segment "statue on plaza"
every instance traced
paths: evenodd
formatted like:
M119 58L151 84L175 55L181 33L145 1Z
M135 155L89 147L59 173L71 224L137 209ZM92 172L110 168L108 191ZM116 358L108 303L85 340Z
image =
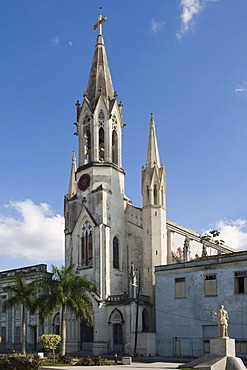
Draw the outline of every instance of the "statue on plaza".
M228 313L224 308L224 305L221 305L219 309L215 314L217 316L218 326L218 337L224 338L228 338L228 322L229 318Z

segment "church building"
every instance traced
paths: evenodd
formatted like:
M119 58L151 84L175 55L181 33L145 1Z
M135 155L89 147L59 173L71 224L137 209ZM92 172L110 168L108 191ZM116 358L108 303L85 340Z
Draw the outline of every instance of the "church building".
M94 325L91 329L84 322L78 323L72 315L68 319L67 352L90 351L96 355L104 353L117 352L144 355L156 355L155 288L155 267L193 260L204 255L211 256L234 251L225 245L216 245L208 241L202 245L200 234L167 219L166 198L166 177L165 168L160 159L157 141L154 114L147 118L147 124L150 119L147 153L142 170L142 206L135 207L125 193L125 174L122 164L123 105L114 89L106 52L102 30L102 26L106 19L100 14L94 27L97 31L97 39L87 86L82 101L76 102L76 134L78 138L78 148L77 155L73 154L68 192L65 197L64 211L65 215L65 265L75 264L79 275L95 282L98 287L98 295L92 298L94 310Z

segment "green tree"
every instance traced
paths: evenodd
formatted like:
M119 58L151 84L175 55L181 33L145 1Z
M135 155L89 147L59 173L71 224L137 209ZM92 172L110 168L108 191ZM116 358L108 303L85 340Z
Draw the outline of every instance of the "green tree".
M220 236L220 232L217 230L209 230L209 234L204 234L206 235L201 236L200 240L202 243L209 242L213 243L219 246L224 244L225 242L223 240L215 239L218 238Z
M93 309L92 302L88 293L97 294L97 289L96 285L88 280L77 275L74 265L59 268L53 265L51 274L42 277L36 281L36 284L39 292L38 297L35 303L35 308L39 309L39 316L42 324L45 319L53 314L56 310L61 310L61 356L65 355L66 345L66 315L67 311L73 312L79 321L84 321L89 325L93 325Z
M50 334L44 334L38 338L40 342L46 350L51 351L52 349L53 355L53 364L55 364L55 350L57 347L57 346L61 341L61 337L60 335Z
M33 305L35 292L35 287L33 282L28 282L21 274L17 274L14 276L14 280L13 285L5 286L6 291L10 293L10 297L4 302L3 308L7 310L19 305L21 306L21 324L22 340L22 344L21 353L25 355L26 353L26 314L28 310L31 310Z

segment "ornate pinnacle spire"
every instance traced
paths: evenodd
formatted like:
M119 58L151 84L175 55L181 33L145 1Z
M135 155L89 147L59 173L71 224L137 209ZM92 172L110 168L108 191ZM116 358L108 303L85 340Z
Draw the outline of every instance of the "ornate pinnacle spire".
M155 114L151 113L150 124L149 138L148 145L148 150L147 155L146 166L150 167L151 168L155 166L153 165L157 165L159 167L161 166L158 148L156 135L155 128L154 115Z
M77 186L75 177L76 169L76 158L74 150L73 152L72 159L71 172L69 185L68 198L72 198L76 193Z

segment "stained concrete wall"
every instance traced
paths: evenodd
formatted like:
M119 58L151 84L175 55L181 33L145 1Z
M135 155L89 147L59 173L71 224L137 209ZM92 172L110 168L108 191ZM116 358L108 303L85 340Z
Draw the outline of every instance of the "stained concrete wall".
M213 336L217 336L217 325L215 312L221 304L224 304L229 314L229 336L238 340L247 341L247 298L246 294L237 294L235 291L235 272L240 271L247 271L247 252L231 254L210 259L206 259L173 265L163 266L156 268L156 300L157 336L157 349L158 355L167 356L202 356L207 345L204 341L209 339ZM205 296L205 276L211 274L216 274L217 294L214 296ZM175 278L185 277L186 293L186 298L175 299Z

